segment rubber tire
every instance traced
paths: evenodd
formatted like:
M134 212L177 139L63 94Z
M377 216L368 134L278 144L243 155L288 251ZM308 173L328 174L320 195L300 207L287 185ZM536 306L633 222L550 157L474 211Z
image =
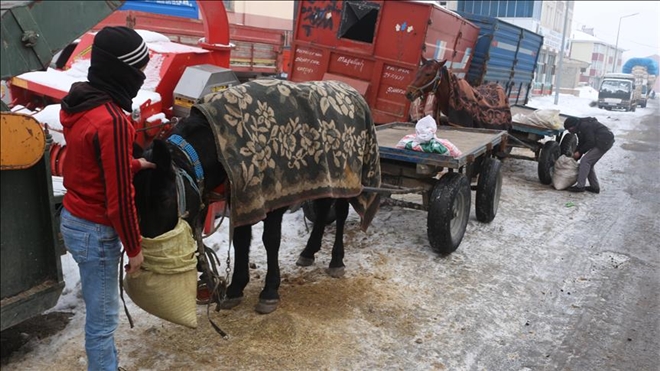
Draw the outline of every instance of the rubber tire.
M430 245L433 250L440 254L445 255L449 254L455 251L460 244L465 233L469 217L471 200L471 194L470 183L464 174L456 173L447 173L438 180L431 191L427 221L427 232Z
M538 163L538 176L542 184L547 185L552 184L552 177L554 170L554 166L555 162L560 156L561 152L559 144L553 140L545 143L542 148L539 156Z
M313 205L313 201L305 201L302 205L303 212L305 217L310 221L314 223L316 219L316 216ZM326 226L332 224L336 219L336 215L335 204L333 200L326 222Z
M475 208L477 220L484 223L490 223L495 217L497 213L503 180L501 169L502 162L495 158L486 158L483 162L481 171L479 175L477 184Z
M572 133L565 133L561 140L560 147L560 153L568 157L572 157L577 147L578 143L578 139L576 134Z

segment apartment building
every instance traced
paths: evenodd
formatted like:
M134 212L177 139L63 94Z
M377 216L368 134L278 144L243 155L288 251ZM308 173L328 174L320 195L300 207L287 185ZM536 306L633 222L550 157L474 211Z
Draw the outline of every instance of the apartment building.
M580 72L579 83L591 86L598 90L603 74L613 72L620 72L622 65L622 55L625 50L620 48L616 51L615 46L601 40L594 35L593 29L583 27L581 31L574 31L571 37L570 54L570 58L576 60L589 63L589 67Z
M565 16L568 16L568 22L569 28L573 17L573 1L559 1L513 0L509 1L495 0L460 0L456 1L444 1L439 3L451 10L456 10L481 15L496 17L544 36L544 43L538 59L533 91L537 94L550 94L556 79L560 51L564 49L565 57L568 51L568 39L570 35L567 31L564 47L562 47L562 35Z

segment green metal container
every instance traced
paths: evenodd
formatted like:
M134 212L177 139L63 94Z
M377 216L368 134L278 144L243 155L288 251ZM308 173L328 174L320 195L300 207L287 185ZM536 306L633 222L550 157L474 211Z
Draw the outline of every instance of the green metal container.
M47 148L45 154L33 167L20 170L0 170L0 262L1 294L1 330L7 328L39 314L55 305L64 287L58 242L59 225L55 216L55 207L56 201L53 196L52 181L49 162L50 154Z
M25 72L44 69L49 65L53 56L60 50L105 18L122 5L126 1L2 1L0 5L1 15L1 36L2 44L0 52L1 79L7 79Z

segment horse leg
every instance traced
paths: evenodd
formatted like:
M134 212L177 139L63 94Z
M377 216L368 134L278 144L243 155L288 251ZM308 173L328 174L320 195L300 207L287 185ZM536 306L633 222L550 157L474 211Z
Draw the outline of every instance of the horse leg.
M348 215L349 207L348 199L345 198L341 199L337 199L335 203L336 219L336 232L332 252L332 258L328 269L325 271L332 277L338 278L344 276L345 266L343 262L344 254L344 248L343 239L345 223Z
M264 228L262 237L262 241L266 249L267 257L267 271L265 281L265 285L259 296L259 301L255 309L259 314L267 314L272 312L277 309L279 302L279 295L278 291L281 279L280 275L278 254L281 242L281 227L283 214L288 208L281 208L268 213L267 217L264 221Z
M227 296L225 300L221 302L220 309L230 309L240 304L243 298L243 291L249 281L249 254L251 239L252 239L251 226L235 227L233 241L235 255L234 264L234 269L231 282L227 289Z
M305 248L301 253L296 263L299 266L308 266L312 265L315 259L315 253L319 251L321 247L323 234L325 229L327 217L329 213L333 200L329 198L320 199L314 200L313 204L314 206L315 220L312 231Z

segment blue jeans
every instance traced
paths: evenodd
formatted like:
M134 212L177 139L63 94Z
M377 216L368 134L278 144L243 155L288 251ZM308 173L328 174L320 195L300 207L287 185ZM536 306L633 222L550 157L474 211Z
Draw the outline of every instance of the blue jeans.
M63 207L61 215L61 223L60 228L66 247L79 267L83 298L85 303L86 311L85 334L85 346L88 362L88 371L118 370L117 352L114 340L114 334L118 326L119 318L119 268L121 253L121 247L119 237L112 227L99 224L82 219L73 215Z

